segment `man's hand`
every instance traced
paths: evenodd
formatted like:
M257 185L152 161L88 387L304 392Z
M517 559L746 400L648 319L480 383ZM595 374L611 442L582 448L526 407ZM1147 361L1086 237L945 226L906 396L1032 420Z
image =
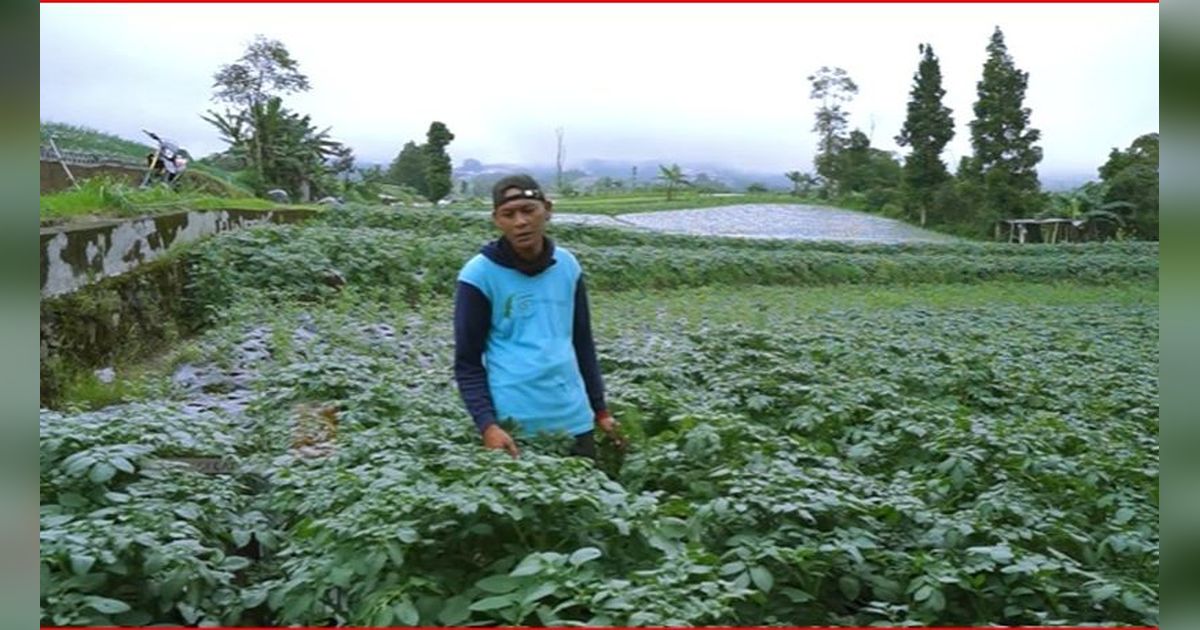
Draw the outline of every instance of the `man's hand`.
M515 443L511 436L497 424L491 424L485 430L482 437L485 448L492 449L501 449L506 450L513 458L518 457L519 452Z
M620 424L607 410L596 413L595 424L597 428L605 432L613 441L615 445L619 450L625 448L625 442L619 432Z

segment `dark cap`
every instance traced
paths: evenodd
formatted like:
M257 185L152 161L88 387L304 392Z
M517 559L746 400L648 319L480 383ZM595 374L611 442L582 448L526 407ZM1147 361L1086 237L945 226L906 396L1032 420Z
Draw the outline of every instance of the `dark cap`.
M497 208L505 202L515 199L533 199L545 201L545 197L538 183L530 175L520 174L502 177L492 188L493 208Z

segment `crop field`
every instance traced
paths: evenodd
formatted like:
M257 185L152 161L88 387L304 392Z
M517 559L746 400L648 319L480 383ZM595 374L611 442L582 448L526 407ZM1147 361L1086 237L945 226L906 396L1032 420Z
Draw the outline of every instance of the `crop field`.
M94 408L80 401L41 413L41 622L54 625L211 624L238 625L581 625L1158 624L1158 245L1150 243L1021 246L960 242L898 245L726 240L557 224L550 235L578 256L587 274L597 343L610 405L631 443L623 452L602 439L598 464L565 456L561 436L519 436L520 458L483 449L452 381L451 295L457 270L491 235L487 223L465 215L350 207L302 225L263 227L214 237L189 250L192 301L209 326L141 372L130 401ZM220 458L220 472L202 472L186 458Z

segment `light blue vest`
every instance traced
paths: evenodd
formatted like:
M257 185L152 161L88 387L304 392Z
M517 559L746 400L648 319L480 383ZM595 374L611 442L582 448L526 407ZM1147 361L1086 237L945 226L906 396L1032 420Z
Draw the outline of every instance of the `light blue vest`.
M477 254L461 270L458 279L478 288L491 304L491 320L483 360L487 372L489 388L498 419L513 418L525 432L564 431L576 435L592 429L594 420L573 344L574 299L581 268L573 254L556 245L554 252L555 264L533 277L495 263L482 254Z

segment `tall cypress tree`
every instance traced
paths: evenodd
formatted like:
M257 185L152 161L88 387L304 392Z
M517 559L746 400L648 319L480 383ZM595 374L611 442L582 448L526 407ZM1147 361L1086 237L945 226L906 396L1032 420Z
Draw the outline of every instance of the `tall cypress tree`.
M1029 74L1016 68L1007 50L1001 30L997 26L987 47L988 57L984 65L983 76L977 85L978 99L974 106L975 119L970 124L973 154L969 175L982 190L982 220L987 222L1006 217L1029 217L1036 212L1040 204L1040 188L1036 168L1042 157L1042 149L1034 145L1040 138L1040 131L1029 126L1030 108L1022 107Z
M424 146L425 156L426 197L435 204L452 190L452 165L451 160L445 149L455 137L443 123L435 121L431 125L427 133L427 142Z
M954 124L950 108L942 104L944 94L940 65L931 45L922 43L918 48L922 56L914 80L907 109L907 118L896 141L900 146L911 146L912 150L904 161L902 185L904 206L910 213L916 211L922 226L926 225L928 211L932 206L936 191L950 176L940 156L945 146L954 137Z

